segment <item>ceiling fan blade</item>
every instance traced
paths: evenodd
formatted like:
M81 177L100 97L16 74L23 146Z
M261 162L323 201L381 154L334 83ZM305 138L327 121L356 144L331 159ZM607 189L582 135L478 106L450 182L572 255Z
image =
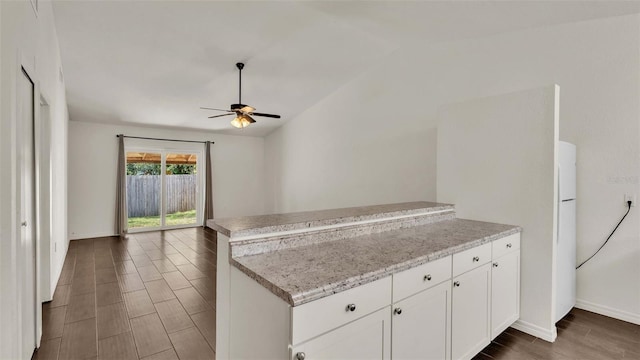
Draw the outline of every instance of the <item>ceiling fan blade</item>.
M214 118L225 116L232 115L234 115L234 113L225 113L227 114L216 115L208 117L209 119Z
M240 109L239 110L244 113L251 113L256 110L256 109L250 106L245 106Z
M273 118L281 118L281 116L279 115L270 114L260 113L251 113L251 115L258 116Z
M252 117L248 115L244 115L247 120L251 123L255 123L256 122Z
M228 112L232 112L231 110L225 109L221 109L205 107L200 107L200 109L208 110L223 111Z

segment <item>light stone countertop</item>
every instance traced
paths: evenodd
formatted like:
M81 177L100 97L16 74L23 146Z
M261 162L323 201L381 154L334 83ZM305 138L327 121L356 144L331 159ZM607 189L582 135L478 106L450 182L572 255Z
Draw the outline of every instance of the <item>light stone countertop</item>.
M403 203L323 210L292 213L213 219L207 220L207 226L231 238L265 234L339 224L401 216L446 210L454 210L454 205L448 204L421 201Z
M515 226L460 219L452 219L424 225L333 241L247 256L230 258L231 264L258 282L267 289L293 306L296 306L376 280L393 274L521 231L521 227Z

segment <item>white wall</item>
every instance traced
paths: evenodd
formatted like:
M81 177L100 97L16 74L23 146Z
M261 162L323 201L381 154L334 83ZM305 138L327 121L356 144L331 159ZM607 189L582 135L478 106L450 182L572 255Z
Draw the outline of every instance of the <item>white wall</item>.
M548 341L554 341L557 335L555 324L555 290L557 226L557 206L558 88L554 86L540 88L461 102L445 106L439 112L437 165L437 202L455 203L458 217L508 224L519 224L523 229L521 236L520 318L514 327Z
M67 114L64 84L59 77L61 62L51 3L46 1L40 1L40 9L37 17L29 1L9 2L2 1L0 5L1 12L0 29L1 42L0 57L1 96L0 107L0 163L4 169L0 173L0 295L0 358L21 358L19 346L21 342L19 305L17 301L18 286L16 276L20 260L16 257L19 233L19 220L16 216L17 204L16 182L18 174L17 170L16 151L19 139L16 135L16 81L20 64L30 68L30 75L40 88L50 105L50 122L53 134L51 145L51 194L43 194L51 197L51 205L54 213L51 228L51 244L38 244L42 248L49 248L56 244L57 252L53 252L43 263L49 262L51 266L50 278L41 279L42 284L50 290L56 283L60 273L68 244L66 233L66 172ZM49 300L51 294L42 290L43 300ZM25 359L32 354L25 354Z
M639 180L640 174L640 16L631 15L528 30L483 38L435 44L414 45L399 50L379 64L321 101L267 137L265 141L266 187L266 212L294 211L436 198L436 110L440 105L466 99L516 91L555 83L561 86L560 139L577 144L578 169L577 232L579 262L598 248L625 210L624 192L640 194ZM582 304L592 304L592 309L635 322L640 320L640 211L636 207L614 238L598 256L578 271L578 297Z
M223 135L204 132L184 131L169 129L110 125L76 121L71 121L69 128L69 201L68 227L70 239L79 239L115 235L115 205L117 150L117 134L148 137L203 141L210 140L216 142L212 146L214 213L216 218L234 216L263 214L264 210L264 138Z

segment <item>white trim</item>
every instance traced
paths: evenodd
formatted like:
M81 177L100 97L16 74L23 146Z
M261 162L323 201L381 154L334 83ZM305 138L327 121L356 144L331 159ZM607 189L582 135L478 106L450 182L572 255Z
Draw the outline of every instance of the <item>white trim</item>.
M133 231L129 230L128 234L136 234L148 232L159 231L168 231L181 229L192 228L201 228L203 225L193 224L185 224L187 225L182 225L165 229L159 228L134 228L140 230L135 230ZM75 234L69 238L70 241L100 238L107 237L118 237L119 235L115 233L109 232L97 232L95 233L87 233Z
M51 219L53 213L51 208L52 204L52 193L51 140L51 109L47 95L39 88L39 98L35 104L36 114L34 129L35 133L36 176L37 182L36 186L37 202L36 206L38 241L39 251L38 251L40 271L40 289L42 302L51 301L57 282L52 282L52 261L55 250L54 238L52 232L53 223Z
M577 299L575 306L576 308L596 313L601 315L628 322L638 325L640 325L640 314L636 314L602 305L579 299Z
M429 211L404 215L394 216L344 223L320 226L297 229L284 231L263 233L259 234L243 236L233 236L230 242L258 239L268 237L293 235L313 231L317 231L333 229L338 229L358 225L372 224L394 220L398 220L436 214L451 212L455 212L455 209L445 209L447 210Z
M554 342L557 337L557 330L554 325L552 330L546 329L528 322L520 320L518 320L510 326L514 328L528 334L539 338L548 342Z
M148 232L157 231L165 231L181 229L186 228L190 228L203 227L199 224L195 223L191 224L171 225L162 227L143 227L131 228L128 230L128 234L132 234ZM108 236L116 236L114 235L105 235Z

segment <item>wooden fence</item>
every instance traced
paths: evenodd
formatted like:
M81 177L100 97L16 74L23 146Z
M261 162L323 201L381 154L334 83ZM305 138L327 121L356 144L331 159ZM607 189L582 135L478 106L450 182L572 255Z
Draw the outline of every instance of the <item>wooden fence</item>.
M127 196L128 216L133 217L160 216L161 179L161 175L127 175ZM194 210L196 207L196 191L197 175L168 175L165 177L166 181L167 197L167 214L182 211Z

